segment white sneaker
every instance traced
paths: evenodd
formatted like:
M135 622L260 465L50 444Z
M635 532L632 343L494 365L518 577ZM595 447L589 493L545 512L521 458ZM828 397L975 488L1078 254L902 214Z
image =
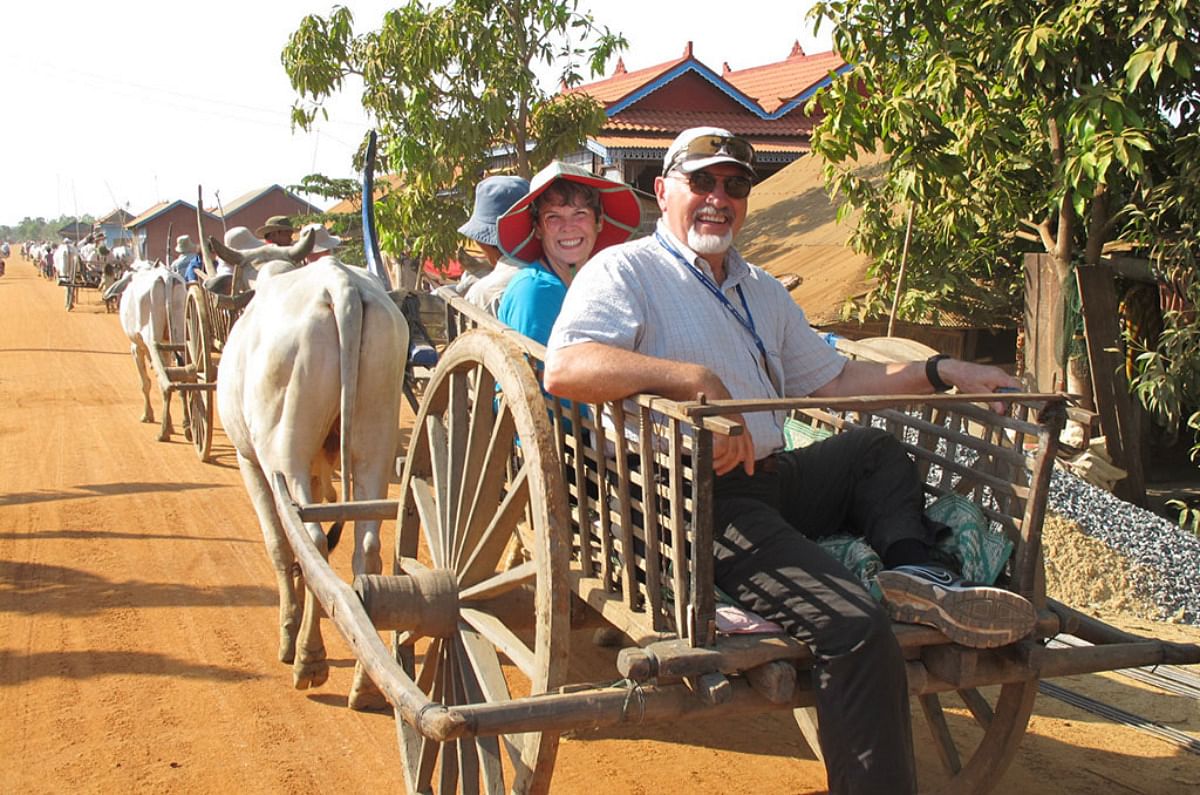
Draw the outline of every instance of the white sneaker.
M967 584L943 568L933 565L904 565L880 572L877 579L892 618L901 622L922 624L937 628L953 642L976 648L991 648L1012 643L1030 634L1036 622L1036 614L1030 602L1013 592L997 587Z

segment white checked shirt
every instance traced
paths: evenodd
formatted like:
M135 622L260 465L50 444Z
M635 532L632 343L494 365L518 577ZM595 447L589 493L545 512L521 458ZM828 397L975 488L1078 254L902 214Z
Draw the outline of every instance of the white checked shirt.
M598 342L660 358L704 364L722 380L735 400L781 397L765 371L754 338L689 268L652 236L600 251L574 278L547 345L552 350L584 342ZM725 258L726 279L719 288L737 312L746 315L736 287L741 287L756 330L767 351L769 361L786 396L806 396L839 375L846 361L811 329L802 310L791 299L785 288L763 269L747 264L733 248ZM747 426L755 441L755 458L762 458L783 448L783 412L757 412L746 415ZM706 261L674 237L660 219L656 232L711 280L713 275Z

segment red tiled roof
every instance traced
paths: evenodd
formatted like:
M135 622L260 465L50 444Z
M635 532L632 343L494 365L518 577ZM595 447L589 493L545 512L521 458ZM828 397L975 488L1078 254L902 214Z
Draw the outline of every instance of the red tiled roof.
M610 134L603 132L593 139L603 147L615 149L659 149L665 151L675 136L675 131L671 131L669 135L660 136L644 135ZM757 152L806 152L810 149L806 140L782 138L755 138L751 141Z
M683 56L673 60L631 72L624 72L623 61L619 62L617 72L612 76L602 80L568 89L565 93L586 93L607 107L619 101L632 92L651 82L663 74L692 58L689 45Z
M766 120L757 118L749 113L717 113L706 111L680 111L631 108L610 118L603 129L613 132L659 132L673 136L681 130L696 126L719 126L739 135L808 136L813 126L809 119L789 114L782 120Z
M807 56L798 47L793 50L793 54L783 61L745 69L725 72L722 77L745 94L755 99L765 111L772 112L786 102L796 97L846 63L837 53L832 51Z

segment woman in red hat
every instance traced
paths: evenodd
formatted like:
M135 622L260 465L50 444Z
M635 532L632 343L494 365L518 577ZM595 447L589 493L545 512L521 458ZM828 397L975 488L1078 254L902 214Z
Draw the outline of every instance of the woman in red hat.
M502 297L497 315L501 321L541 344L545 344L574 275L594 253L608 246L625 241L639 225L640 206L630 187L599 177L577 167L556 160L536 175L527 194L513 205L498 221L497 228L501 251L510 257L527 263L512 279Z

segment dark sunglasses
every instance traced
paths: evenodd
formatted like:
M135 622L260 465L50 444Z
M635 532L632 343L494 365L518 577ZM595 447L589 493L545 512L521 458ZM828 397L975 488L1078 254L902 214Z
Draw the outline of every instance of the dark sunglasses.
M688 174L674 174L670 175L686 180L692 192L698 195L706 195L712 193L719 181L723 181L724 191L731 199L742 199L747 197L751 191L752 183L750 177L739 175L719 177L702 170Z
M664 169L664 174L687 161L709 157L720 154L729 156L749 166L754 164L754 150L750 143L743 138L719 135L701 135L689 142L685 148L675 153L668 168Z

